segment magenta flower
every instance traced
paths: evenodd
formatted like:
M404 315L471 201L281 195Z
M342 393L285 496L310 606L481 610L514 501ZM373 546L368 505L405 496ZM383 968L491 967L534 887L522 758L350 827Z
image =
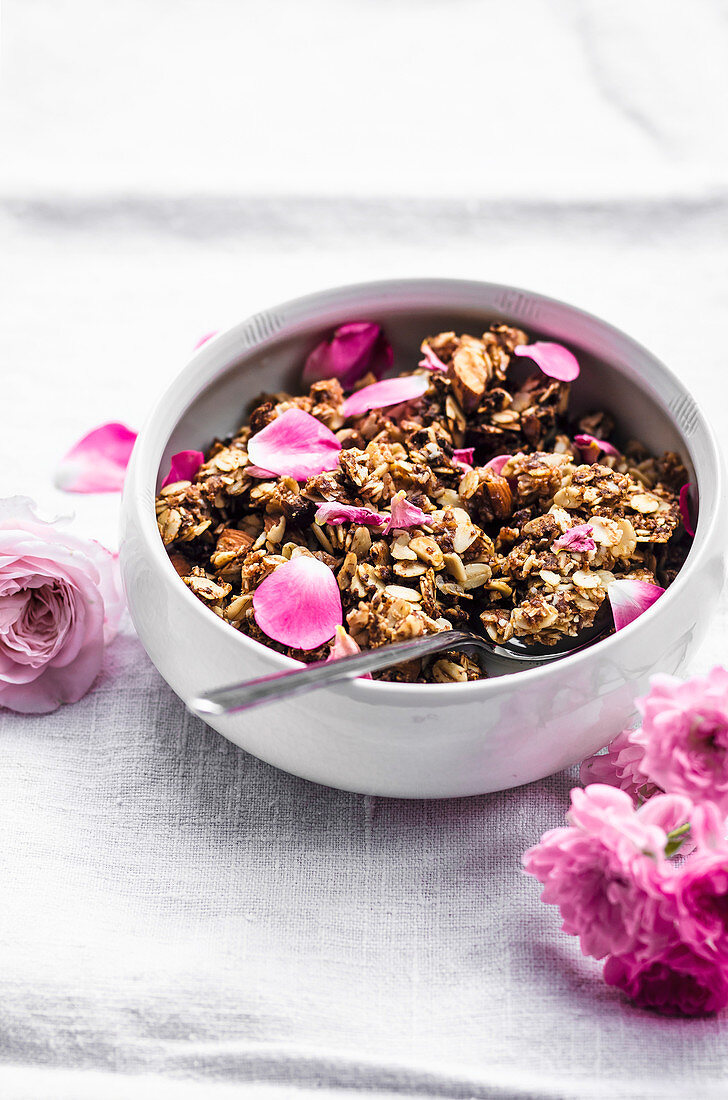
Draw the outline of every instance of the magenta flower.
M615 456L619 456L620 452L612 445L606 441L585 433L574 436L574 443L580 452L581 458L584 463L593 464L598 461L602 453Z
M76 443L66 454L56 469L55 481L56 487L66 492L83 493L118 492L123 488L125 474L137 434L120 423L112 421L93 430Z
M592 525L586 523L577 525L563 533L552 545L552 551L565 550L571 552L580 553L594 551L596 547L596 543L592 537L593 531Z
M524 868L544 885L541 901L558 906L562 919L562 931L579 937L582 953L600 959L615 951L628 951L638 942L643 908L647 897L636 883L629 868L624 866L618 855L594 835L588 835L567 827L552 830L544 834L539 844L524 854Z
M652 780L666 790L686 795L696 802L713 801L724 814L728 813L728 671L717 666L705 677L694 677L684 682L668 676L653 676L649 693L636 702L643 718L641 737L646 749L641 766Z
M629 955L609 958L604 966L604 978L607 983L620 989L640 1007L655 1010L666 1016L701 1016L717 1012L728 1004L728 977L720 965L698 953L685 944L675 943L655 958L642 960Z
M592 755L583 762L580 769L580 781L585 785L596 783L615 786L629 794L635 804L642 802L661 792L661 788L653 782L643 771L644 745L640 738L641 730L626 729L610 742L606 752Z
M248 454L253 465L278 476L290 476L297 480L305 480L320 473L333 470L338 466L341 445L335 434L315 417L293 406L274 419L248 441Z
M628 793L608 785L593 784L586 788L573 788L571 792L571 806L565 817L569 825L585 833L597 836L612 849L626 858L631 858L635 850L658 863L662 863L666 841L665 821L679 818L683 822L690 809L690 801L666 794L657 796L636 810Z
M337 626L342 625L343 617L340 593L334 573L324 563L309 555L299 555L280 565L258 586L253 595L253 608L257 624L267 636L294 649L313 650L333 638Z
M191 481L204 461L204 453L194 450L185 450L172 455L170 462L170 469L162 484L162 488L180 481Z
M382 526L387 523L389 517L384 514L378 513L367 508L340 503L336 501L325 501L318 505L315 515L315 521L320 524L329 524L336 525L350 522L366 526Z
M714 851L700 850L682 866L672 885L676 904L676 922L682 940L702 952L715 953L728 968L728 849L724 843L721 849Z
M384 380L365 387L355 392L343 402L340 408L341 415L345 417L360 416L372 410L406 403L423 395L429 387L429 379L424 375L411 375Z
M70 534L59 522L48 523L36 517L32 501L19 497L0 502L0 706L28 714L48 713L63 703L77 702L88 690L100 671L104 647L114 636L123 607L113 555L98 543Z
M630 951L648 952L655 941L663 942L668 927L661 913L662 892L656 884L665 861L666 833L659 822L671 807L635 810L628 795L611 787L594 784L585 790L577 788L571 791L572 807L567 817L570 825L546 832L540 842L523 855L524 868L544 885L542 901L558 906L563 920L562 930L580 938L582 952L598 958Z
M514 353L518 356L525 356L533 359L544 374L555 379L566 382L574 381L579 375L580 371L579 363L572 352L562 345L550 342L536 342L529 345L519 345L514 348Z
M370 322L352 322L338 327L330 338L319 343L307 357L302 376L305 382L311 383L330 378L338 378L343 388L350 388L370 370L378 379L393 363L393 353L391 347L384 337L380 325Z
M628 578L614 581L608 585L607 593L613 616L615 628L618 631L626 627L652 606L666 590L661 587L645 581Z

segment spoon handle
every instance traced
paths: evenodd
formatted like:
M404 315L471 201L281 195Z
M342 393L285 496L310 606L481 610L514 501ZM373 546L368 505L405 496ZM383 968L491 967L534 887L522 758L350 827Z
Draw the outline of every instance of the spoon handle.
M465 645L480 647L482 643L472 634L455 630L417 637L410 641L383 646L332 661L320 661L296 669L284 671L256 679L203 692L188 703L188 708L202 718L251 709L256 706L301 694L367 673L384 669L408 660Z

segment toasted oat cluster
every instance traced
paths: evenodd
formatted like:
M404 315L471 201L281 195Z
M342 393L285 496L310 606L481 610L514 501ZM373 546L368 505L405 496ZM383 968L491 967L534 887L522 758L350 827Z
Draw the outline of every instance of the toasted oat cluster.
M688 476L677 454L652 457L637 441L587 462L575 436L611 439L615 423L600 410L574 420L569 416L569 383L548 376L512 353L529 340L525 332L495 324L480 337L443 332L423 341L423 353L433 355L440 369L412 366L408 373L427 378L425 394L406 403L353 416L342 415L344 392L336 378L315 382L305 395L261 395L234 437L212 442L194 479L167 485L156 499L159 530L174 567L186 585L215 614L252 638L303 661L321 660L331 653L328 641L314 650L294 649L265 635L255 619L254 592L272 572L295 556L312 555L331 569L340 589L344 627L358 647L367 648L452 628L475 629L501 644L515 638L550 646L591 627L613 581L630 577L667 587L683 563L688 548L677 497ZM332 431L341 445L337 467L304 480L249 471L248 440L292 407L305 411ZM424 514L426 522L392 531L354 522L318 523L315 515L322 501L373 509L386 515L397 493ZM452 652L374 675L381 679L454 683L484 676L476 661L462 652ZM472 463L453 452L474 447ZM357 389L376 380L365 375ZM508 460L486 465L495 455Z

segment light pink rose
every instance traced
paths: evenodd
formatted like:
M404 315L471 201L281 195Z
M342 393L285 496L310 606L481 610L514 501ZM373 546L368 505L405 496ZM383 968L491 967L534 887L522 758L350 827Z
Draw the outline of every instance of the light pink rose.
M682 940L703 953L714 954L728 968L728 848L716 851L700 851L684 863L672 881L672 890L676 906L676 922Z
M524 868L544 885L542 901L559 906L565 932L579 937L582 952L600 959L611 953L645 958L664 948L673 934L673 899L665 894L662 881L673 873L664 855L668 839L665 827L684 821L689 808L688 801L660 795L636 812L629 795L614 788L595 784L584 790L574 788L568 826L549 831L538 844L524 854Z
M645 801L661 790L643 771L642 766L644 751L640 730L625 729L621 732L609 743L606 752L592 755L583 762L580 769L580 780L585 785L596 783L615 786L629 794L635 804Z
M728 1005L728 974L715 960L709 959L682 943L675 942L656 957L644 960L628 955L608 959L603 970L606 983L620 989L637 1004L667 1016L701 1016L716 1012Z
M728 811L728 671L717 666L705 677L696 676L684 682L668 676L653 676L649 693L637 703L643 718L640 740L645 747L640 767L646 776L665 790L685 795L697 803L707 801L715 803L725 815Z
M111 553L97 543L77 537L63 528L59 522L49 523L37 518L32 501L18 497L0 501L0 706L24 713L46 713L83 697L100 671L103 649L115 633L123 606L117 582L115 561Z

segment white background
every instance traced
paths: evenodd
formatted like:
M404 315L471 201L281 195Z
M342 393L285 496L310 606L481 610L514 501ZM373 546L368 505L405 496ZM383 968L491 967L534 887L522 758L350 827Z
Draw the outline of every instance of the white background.
M402 275L452 275L513 283L569 300L628 330L683 376L725 439L728 186L728 4L722 0L541 0L307 0L93 3L89 0L6 0L3 15L0 180L0 492L26 492L53 509L76 509L79 525L111 545L115 537L117 498L68 499L51 488L54 463L74 440L100 422L119 418L135 428L201 334L294 295L345 281ZM8 838L0 855L7 896L0 910L0 1084L7 1096L222 1095L241 1081L265 1094L360 1088L443 1096L721 1095L726 1021L669 1024L629 1009L604 987L518 870L518 852L562 818L570 778L563 776L512 794L440 804L397 803L330 792L284 776L205 733L166 689L128 629L111 650L104 679L83 703L45 719L3 718L0 734L0 812ZM725 659L726 617L723 602L694 669Z

